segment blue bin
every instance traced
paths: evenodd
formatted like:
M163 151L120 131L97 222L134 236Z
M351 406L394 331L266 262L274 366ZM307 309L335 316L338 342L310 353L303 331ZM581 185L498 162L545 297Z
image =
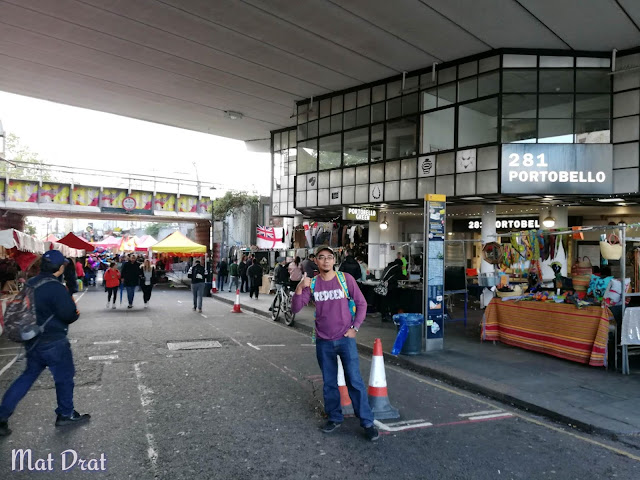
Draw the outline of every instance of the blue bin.
M419 355L422 351L422 343L424 315L415 313L402 313L393 315L393 320L396 325L398 330L398 334L391 353L395 355L399 353L406 355Z

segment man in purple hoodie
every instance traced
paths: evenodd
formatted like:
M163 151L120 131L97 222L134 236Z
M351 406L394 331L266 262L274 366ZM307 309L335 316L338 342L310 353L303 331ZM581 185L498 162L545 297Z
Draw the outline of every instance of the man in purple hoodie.
M347 293L334 270L335 258L334 252L330 247L322 246L316 251L316 260L320 274L315 278L314 291L311 291L312 279L305 274L296 289L292 301L292 312L296 313L308 304L313 294L316 307L316 355L323 377L324 386L323 391L325 411L329 419L321 430L326 433L330 433L340 426L344 419L341 408L337 378L338 368L337 357L340 356L344 369L346 383L356 416L360 417L360 424L364 428L367 439L374 441L380 437L374 425L374 417L368 401L367 391L360 372L356 340L356 335L366 315L367 304L354 278L349 273L343 273L347 289ZM349 306L349 298L355 302L356 312L352 318Z

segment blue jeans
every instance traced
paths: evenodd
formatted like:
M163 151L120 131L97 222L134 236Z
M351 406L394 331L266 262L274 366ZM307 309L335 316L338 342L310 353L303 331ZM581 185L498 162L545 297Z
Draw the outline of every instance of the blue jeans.
M233 276L230 277L229 291L233 291L236 289L239 289L239 277ZM235 284L235 288L234 287Z
M127 297L129 305L132 305L133 303L135 291L137 287L135 286L125 286L126 291L127 293Z
M73 398L75 369L69 341L65 338L49 343L39 343L27 353L27 365L25 370L12 384L4 395L0 407L0 419L8 419L13 413L18 404L27 393L44 369L48 367L54 378L58 406L55 411L57 415L70 416L74 412Z
M337 382L337 375L338 371L337 356L340 356L344 370L346 383L356 416L360 418L360 425L366 428L374 424L374 416L368 401L367 390L360 373L358 352L355 339L344 337L339 340L331 341L316 338L316 355L323 377L323 391L325 411L330 421L341 423L344 419L341 408L340 395Z
M193 308L196 309L202 310L202 304L205 285L204 281L199 283L192 283L191 287L193 296Z
M218 284L217 286L218 290L222 292L224 287L224 283L226 278L226 275L222 275L220 274L218 275L217 284Z

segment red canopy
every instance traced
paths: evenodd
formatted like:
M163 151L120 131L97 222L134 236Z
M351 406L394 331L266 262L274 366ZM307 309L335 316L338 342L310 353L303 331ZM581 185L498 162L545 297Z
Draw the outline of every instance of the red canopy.
M93 252L95 248L91 243L87 242L81 238L71 232L57 242L76 249L84 250L87 252Z

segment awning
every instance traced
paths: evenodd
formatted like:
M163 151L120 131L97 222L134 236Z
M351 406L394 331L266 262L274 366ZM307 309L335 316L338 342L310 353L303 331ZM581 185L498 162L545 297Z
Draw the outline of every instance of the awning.
M156 239L149 235L144 235L140 237L134 237L135 251L140 251L138 252L146 251L158 243Z
M122 238L117 238L113 236L107 236L107 237L98 242L90 242L96 247L101 247L107 249L119 247L121 243Z
M0 245L7 249L16 248L20 251L41 254L45 252L44 242L24 233L14 229L9 229L0 231Z
M176 256L202 256L206 254L207 246L196 243L189 239L180 232L176 231L168 236L150 248L153 252L170 254Z
M71 232L61 239L60 239L58 243L61 243L75 249L84 250L88 252L91 252L96 248L90 243L77 236Z

